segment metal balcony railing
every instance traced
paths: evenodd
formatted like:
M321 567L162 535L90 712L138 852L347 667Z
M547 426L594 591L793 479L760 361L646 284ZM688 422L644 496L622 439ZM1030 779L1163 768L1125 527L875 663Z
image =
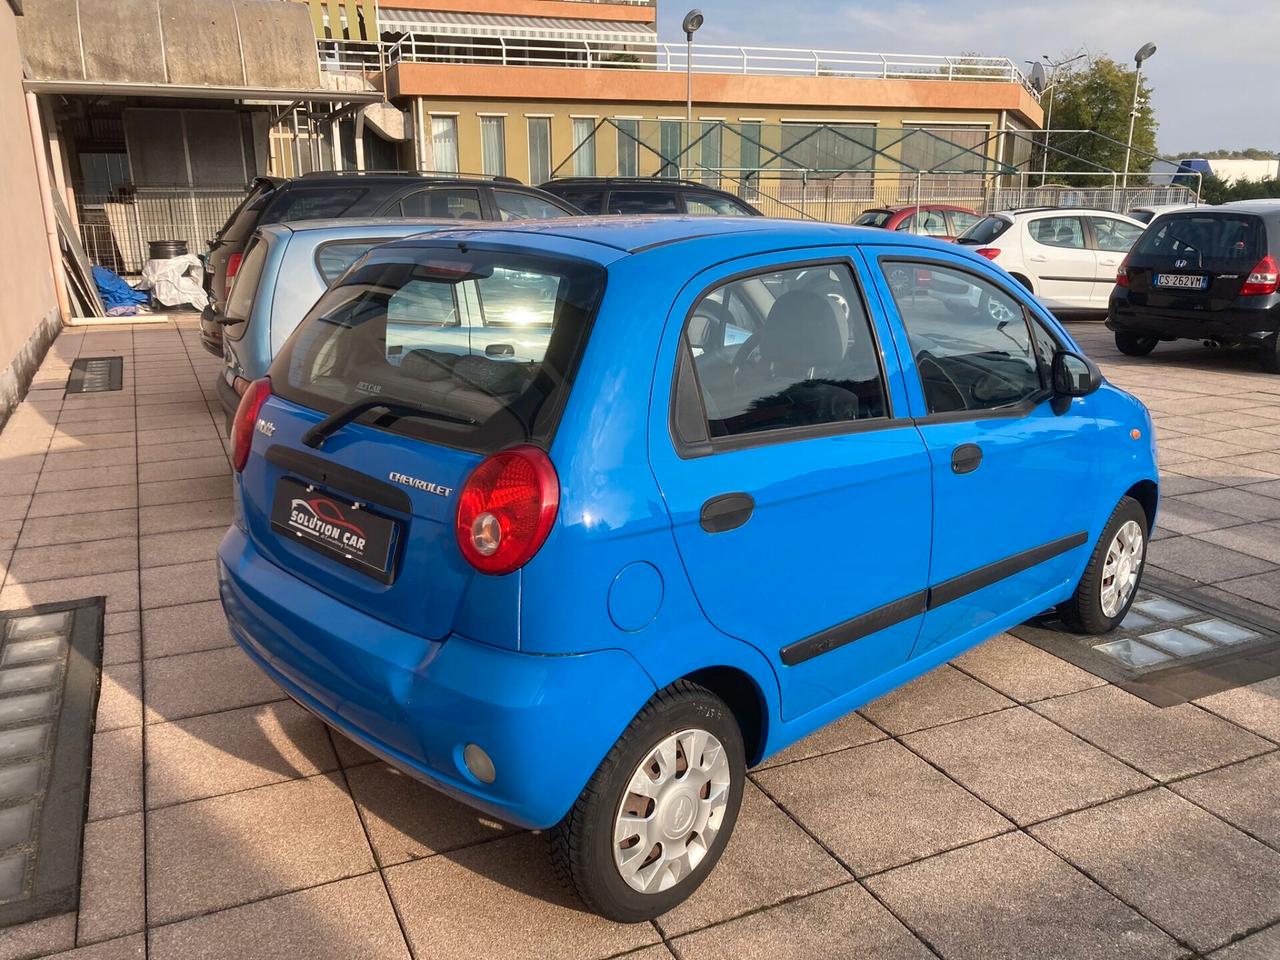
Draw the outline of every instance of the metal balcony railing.
M1031 89L1019 67L1007 58L695 44L690 53L685 45L633 40L622 42L491 37L446 37L411 34L391 43L320 40L321 65L328 70L366 72L399 63L485 64L503 66L540 66L675 72L712 73L754 75L803 76L1019 83Z

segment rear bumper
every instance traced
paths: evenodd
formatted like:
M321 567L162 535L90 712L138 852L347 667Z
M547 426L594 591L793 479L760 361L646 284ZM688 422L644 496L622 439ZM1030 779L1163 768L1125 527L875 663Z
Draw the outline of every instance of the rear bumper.
M206 350L219 358L223 358L221 314L210 303L203 308L200 319L200 334L201 342Z
M398 768L454 798L498 818L527 828L546 829L561 820L638 708L654 693L653 682L630 655L617 649L572 656L541 656L502 650L454 634L442 642L427 641L368 616L311 587L265 560L239 527L232 526L219 548L220 593L233 638L291 697L349 738ZM466 744L476 743L491 756L498 776L489 786L471 776L461 759Z
M1280 330L1280 306L1253 309L1236 307L1210 313L1206 311L1180 311L1133 305L1124 295L1114 295L1110 301L1107 326L1114 331L1172 339L1215 340L1230 343L1258 344Z

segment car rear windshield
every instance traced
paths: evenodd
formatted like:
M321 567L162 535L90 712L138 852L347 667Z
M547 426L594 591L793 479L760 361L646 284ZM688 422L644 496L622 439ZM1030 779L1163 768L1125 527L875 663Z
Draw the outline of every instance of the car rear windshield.
M261 219L261 225L287 221L336 218L343 216L367 191L364 187L327 187L293 188L277 191L264 210Z
M272 390L286 399L328 414L369 399L387 400L395 409L371 410L362 420L399 434L483 453L522 441L549 443L605 284L604 270L593 263L538 255L440 246L396 246L372 251L317 302L271 367Z
M1012 222L1002 217L990 216L982 219L961 234L957 241L962 244L981 245L986 245L994 241L1009 228Z
M256 228L261 211L277 188L276 182L268 180L259 180L253 185L248 193L228 219L215 239L228 243L243 243Z
M1241 266L1253 266L1266 254L1262 220L1255 216L1222 212L1206 213L1177 213L1158 218L1144 233L1133 249L1134 255L1143 257L1190 259L1198 264L1207 259L1242 261Z
M891 211L867 211L858 217L855 221L855 225L884 228L893 215Z
M268 244L260 238L254 238L246 250L241 266L231 284L225 310L226 323L223 329L224 336L230 339L237 340L243 337L250 319L253 305L261 279L268 252Z

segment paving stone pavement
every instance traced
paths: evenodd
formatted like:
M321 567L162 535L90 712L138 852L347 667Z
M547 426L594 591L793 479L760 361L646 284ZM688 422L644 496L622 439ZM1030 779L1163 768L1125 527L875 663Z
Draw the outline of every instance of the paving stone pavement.
M212 383L220 364L200 348L193 319L158 324L67 329L56 341L29 394L0 436L0 609L105 594L107 627L79 911L0 931L0 960L54 956L71 960L247 958L568 958L838 960L1069 960L1075 958L1275 960L1280 949L1280 678L1162 711L1011 636L1001 636L806 740L753 772L739 826L718 870L689 902L654 923L620 927L586 914L554 883L539 838L489 820L389 769L285 699L228 640L215 597L213 553L231 514L226 445ZM1259 373L1250 358L1172 344L1139 361L1119 356L1099 323L1072 328L1112 381L1146 399L1157 421L1165 504L1150 563L1188 596L1226 598L1280 617L1280 378ZM125 356L125 388L120 393L63 396L68 367L76 356Z

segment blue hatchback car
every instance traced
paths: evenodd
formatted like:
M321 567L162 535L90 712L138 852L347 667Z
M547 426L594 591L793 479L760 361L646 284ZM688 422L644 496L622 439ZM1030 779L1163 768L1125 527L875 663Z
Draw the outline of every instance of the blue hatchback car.
M608 219L454 229L375 247L327 291L241 402L233 429L236 519L219 549L221 594L235 640L297 701L389 763L492 816L549 832L554 864L589 907L614 920L639 921L669 910L699 886L721 855L739 813L747 767L999 632L1055 606L1073 629L1099 635L1118 625L1135 597L1159 498L1151 422L1139 401L1106 383L1054 318L1000 269L961 248L883 231L765 219Z

